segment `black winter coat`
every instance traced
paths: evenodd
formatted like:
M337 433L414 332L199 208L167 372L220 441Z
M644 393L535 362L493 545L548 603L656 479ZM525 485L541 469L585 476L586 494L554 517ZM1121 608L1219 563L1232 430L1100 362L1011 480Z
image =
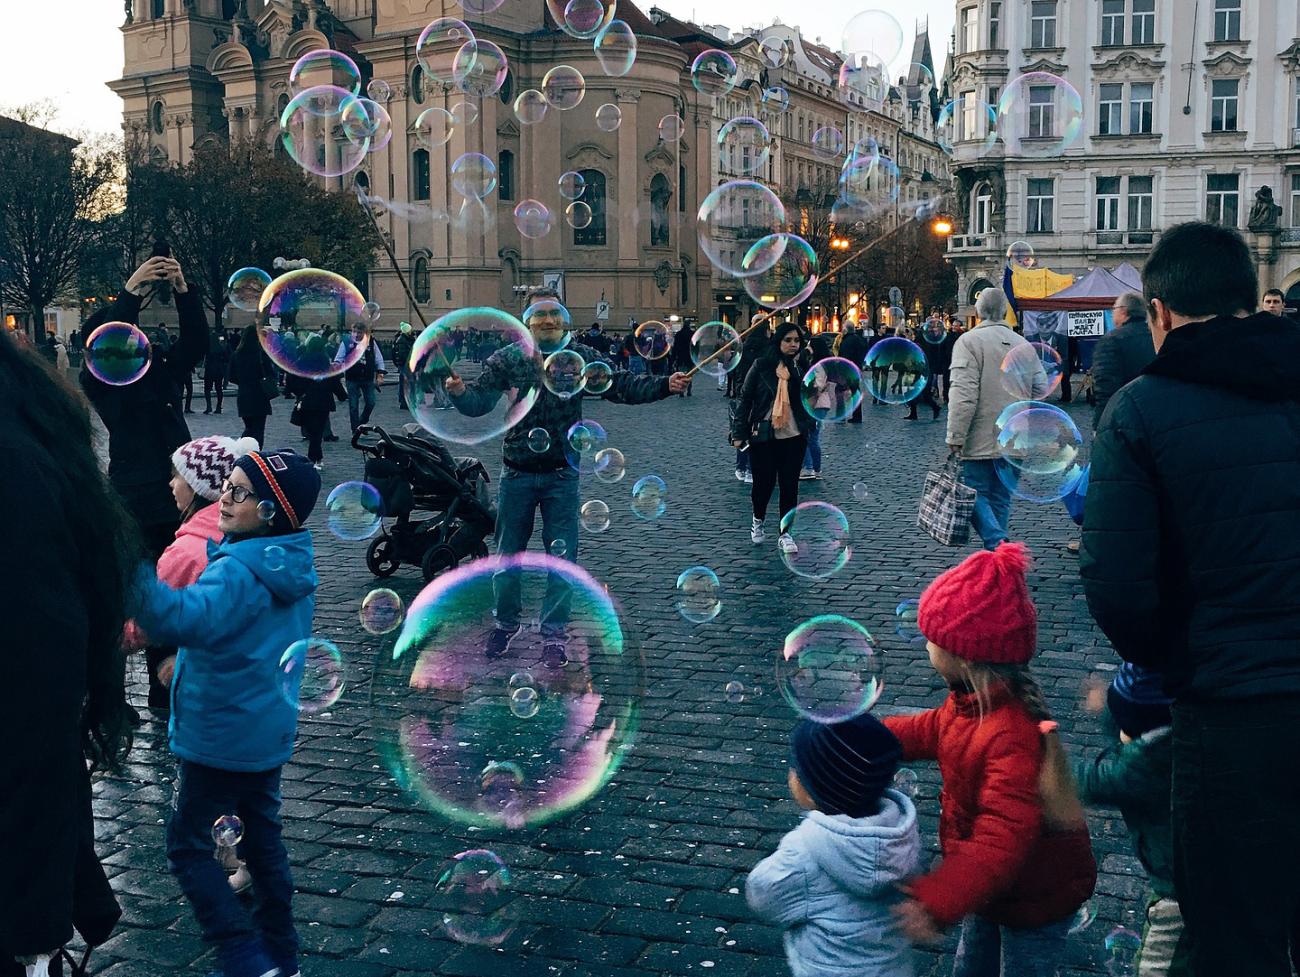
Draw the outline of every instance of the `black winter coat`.
M216 381L226 379L229 366L231 354L228 340L224 334L219 334L214 332L211 337L210 345L204 361L204 381Z
M1105 335L1098 343L1094 351L1091 371L1095 396L1094 429L1099 429L1105 407L1117 391L1137 377L1156 356L1147 319L1132 319Z
M1300 694L1300 389L1293 374L1300 359L1300 325L1264 313L1245 318L1221 317L1171 331L1153 362L1111 399L1093 446L1090 484L1086 499L1080 568L1088 603L1095 619L1123 659L1164 672L1167 692L1182 701Z
M192 438L181 409L184 383L208 352L209 332L206 317L195 289L174 296L180 324L180 338L164 352L155 348L152 362L140 380L125 386L113 386L96 379L83 364L80 376L81 386L109 432L109 478L142 528L177 523L178 515L169 486L172 451ZM138 324L141 300L124 289L114 304L90 317L82 326L82 345L94 329L106 322L117 321Z
M327 413L335 411L335 401L346 401L347 395L341 379L337 376L321 380L311 380L306 378L290 375L286 381L286 391L301 400L301 411Z
M870 344L864 335L855 331L847 334L841 339L839 354L841 358L849 360L859 367L863 365Z
M230 368L230 380L239 387L237 398L237 412L240 417L262 417L272 415L271 400L263 389L263 379L275 380L275 366L257 341L245 340L232 356Z
M775 371L780 357L765 355L757 361L745 379L731 434L734 441L750 441L755 426L762 421L767 420L775 400L778 381ZM787 389L796 424L802 435L811 430L813 420L803 405L801 395L802 376L812 367L806 352L797 359L787 382Z

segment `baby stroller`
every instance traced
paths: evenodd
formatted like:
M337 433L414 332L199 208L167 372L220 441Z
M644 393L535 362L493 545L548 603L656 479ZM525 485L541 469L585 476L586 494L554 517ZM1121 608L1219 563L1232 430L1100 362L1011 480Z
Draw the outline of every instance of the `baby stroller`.
M365 478L381 495L385 516L396 520L391 524L385 523L379 536L371 542L366 554L367 567L378 577L391 577L403 564L419 566L427 582L465 560L486 557L489 551L484 540L494 532L496 513L488 498L489 475L481 462L473 458L454 459L442 443L415 424L405 426L401 435L391 435L376 425L361 425L353 436L352 446L366 455ZM433 513L429 518L412 518L417 513Z

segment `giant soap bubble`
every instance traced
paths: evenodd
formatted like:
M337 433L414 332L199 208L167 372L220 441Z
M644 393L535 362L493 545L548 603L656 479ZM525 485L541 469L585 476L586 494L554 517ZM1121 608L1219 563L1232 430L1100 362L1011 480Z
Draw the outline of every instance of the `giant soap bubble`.
M291 271L273 280L262 293L256 319L258 340L276 366L288 373L311 379L320 379L341 374L361 359L369 341L369 327L364 314L365 299L354 285L340 275L322 269L309 268Z

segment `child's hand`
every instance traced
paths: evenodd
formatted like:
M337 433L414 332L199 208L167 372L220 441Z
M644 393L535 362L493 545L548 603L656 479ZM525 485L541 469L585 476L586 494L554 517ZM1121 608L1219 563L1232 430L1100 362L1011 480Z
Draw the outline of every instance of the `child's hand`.
M918 900L907 898L898 904L894 909L900 927L913 944L933 944L942 941L942 933L926 908Z
M156 673L159 683L165 687L170 687L173 677L176 657L175 655L166 657L159 665Z

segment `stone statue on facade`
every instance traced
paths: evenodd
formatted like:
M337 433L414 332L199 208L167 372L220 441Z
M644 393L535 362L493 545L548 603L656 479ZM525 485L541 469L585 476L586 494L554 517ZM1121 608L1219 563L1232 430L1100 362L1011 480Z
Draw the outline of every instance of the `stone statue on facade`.
M1248 228L1253 232L1264 232L1275 231L1280 228L1280 219L1282 212L1282 208L1274 202L1273 192L1270 186L1264 185L1256 191L1255 200L1248 218Z

